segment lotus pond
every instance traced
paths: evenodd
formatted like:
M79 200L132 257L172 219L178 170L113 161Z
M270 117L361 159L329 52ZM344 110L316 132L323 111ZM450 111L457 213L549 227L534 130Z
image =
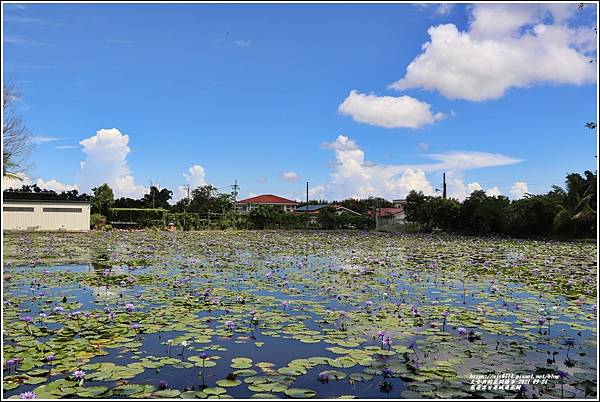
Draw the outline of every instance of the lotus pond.
M3 329L3 396L13 398L255 398L513 398L518 397L595 398L597 382L596 244L350 232L117 232L4 234ZM549 375L549 380L511 390L472 386L470 376L490 374Z

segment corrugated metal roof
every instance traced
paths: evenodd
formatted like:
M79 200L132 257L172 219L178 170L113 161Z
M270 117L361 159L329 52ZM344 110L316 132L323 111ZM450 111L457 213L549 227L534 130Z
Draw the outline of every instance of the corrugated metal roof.
M320 205L309 205L303 206L296 208L295 212L312 212L317 211L321 209L330 206L326 204L322 204Z

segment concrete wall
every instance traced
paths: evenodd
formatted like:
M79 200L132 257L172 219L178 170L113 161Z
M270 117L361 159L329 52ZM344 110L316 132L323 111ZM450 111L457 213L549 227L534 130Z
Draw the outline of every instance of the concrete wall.
M90 203L43 201L25 201L4 200L2 215L3 221L2 226L4 230L33 230L50 231L55 230L78 231L86 231L90 229Z

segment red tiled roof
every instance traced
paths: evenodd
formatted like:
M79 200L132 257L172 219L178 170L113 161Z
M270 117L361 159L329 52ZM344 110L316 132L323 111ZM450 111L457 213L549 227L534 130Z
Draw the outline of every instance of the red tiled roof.
M385 216L396 215L403 212L405 210L402 208L381 208L379 209L378 210L378 216L382 217ZM369 215L373 215L373 211L369 211L368 213Z
M271 194L261 195L241 200L236 203L249 204L291 204L298 205L297 201L287 199L277 196Z

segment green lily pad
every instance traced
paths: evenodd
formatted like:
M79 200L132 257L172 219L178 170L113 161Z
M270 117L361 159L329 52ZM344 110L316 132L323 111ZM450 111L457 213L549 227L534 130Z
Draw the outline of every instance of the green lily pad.
M216 384L221 387L234 387L240 385L242 382L238 380L235 380L224 379L216 381Z
M315 391L310 389L296 388L290 388L286 390L285 389L284 394L287 396L291 398L300 399L306 399L314 397L316 395Z

